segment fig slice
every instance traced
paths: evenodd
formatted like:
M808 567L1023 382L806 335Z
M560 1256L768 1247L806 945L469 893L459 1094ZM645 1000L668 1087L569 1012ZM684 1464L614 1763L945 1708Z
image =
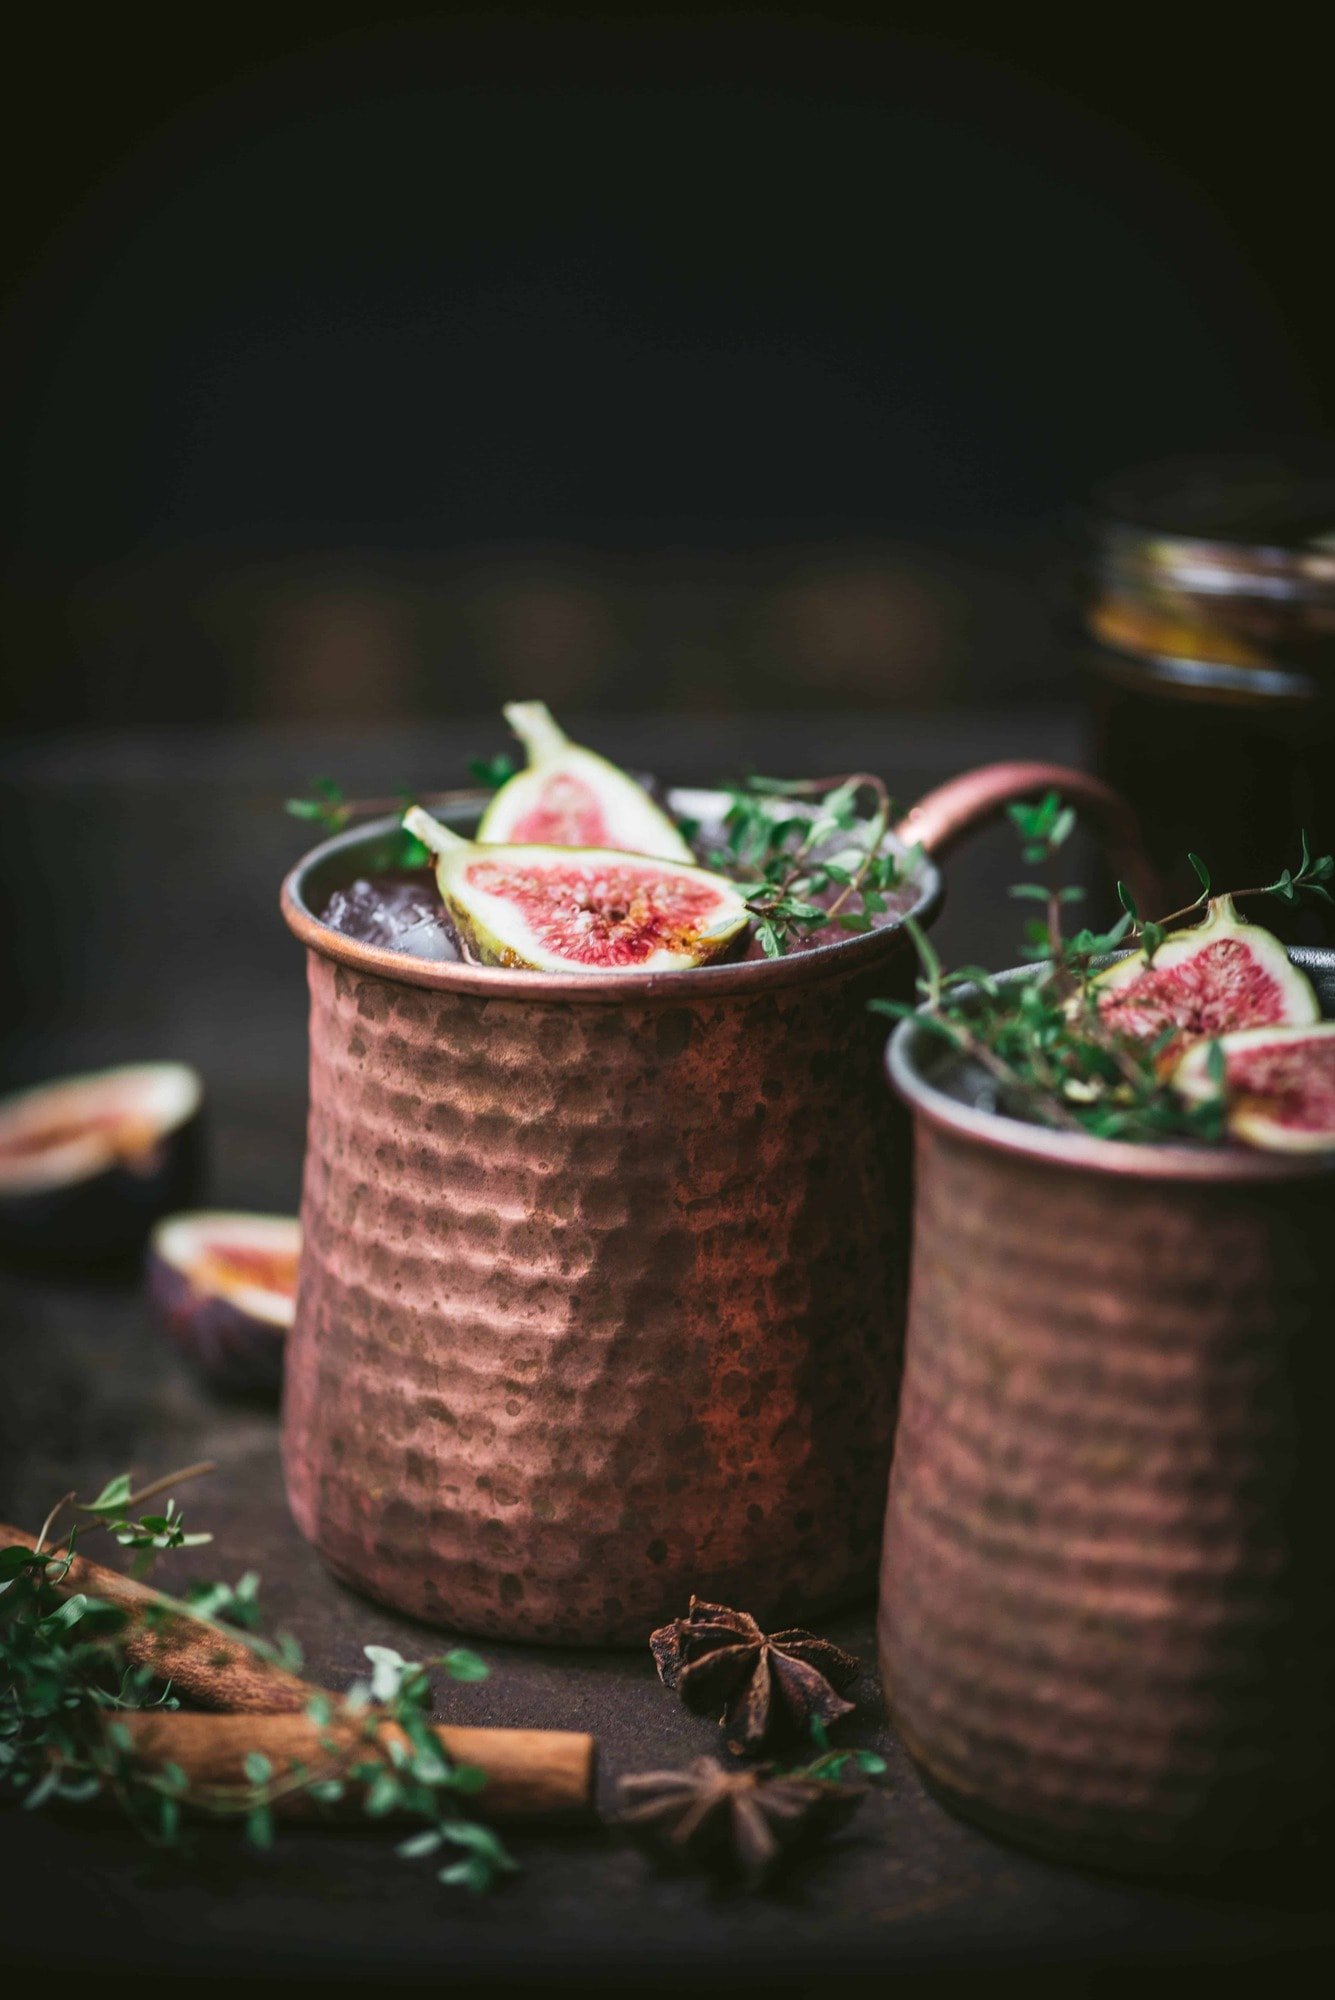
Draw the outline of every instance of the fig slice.
M1295 1153L1335 1150L1335 1022L1320 1022L1312 1026L1256 1027L1221 1035L1215 1039L1223 1054L1228 1128L1231 1135L1254 1147ZM1176 1064L1171 1082L1188 1103L1208 1101L1218 1088L1210 1073L1211 1041L1201 1041L1188 1048Z
M690 865L696 858L670 819L641 785L603 757L570 741L541 701L506 704L503 713L527 753L528 765L499 788L482 817L476 836L481 843L622 850Z
M706 870L618 850L537 845L502 846L467 841L415 806L402 823L437 856L436 876L442 898L465 947L478 962L559 972L669 971L699 966L721 955L745 928L749 915L737 885Z
M1169 1028L1177 1030L1163 1051L1170 1059L1190 1043L1244 1029L1316 1022L1319 1017L1318 999L1306 975L1290 961L1282 943L1261 926L1241 919L1228 895L1212 899L1201 924L1168 936L1149 960L1144 952L1133 953L1100 973L1092 984L1101 1019L1137 1040L1152 1040Z
M182 1063L164 1062L131 1065L56 1080L21 1092L0 1102L0 1245L19 1255L93 1262L137 1252L154 1220L195 1195L199 1170L202 1085L197 1072Z
M157 1223L150 1240L145 1270L149 1296L163 1325L178 1347L214 1385L234 1392L275 1393L281 1382L285 1336L293 1324L301 1234L296 1218L238 1212L200 1211L172 1215Z

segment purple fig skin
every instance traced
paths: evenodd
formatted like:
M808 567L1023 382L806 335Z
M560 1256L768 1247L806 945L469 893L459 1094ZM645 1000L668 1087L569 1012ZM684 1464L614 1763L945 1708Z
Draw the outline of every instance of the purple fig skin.
M296 1223L283 1218L210 1214L169 1217L152 1235L143 1269L148 1299L173 1344L213 1387L231 1394L276 1400L282 1386L286 1340L296 1305L285 1278L274 1272L255 1276L250 1301L235 1295L247 1289L241 1274L220 1275L218 1264L228 1263L228 1251L259 1250L285 1259L296 1254L300 1240ZM274 1242L275 1233L290 1234L289 1242Z
M42 1265L110 1266L127 1265L132 1269L154 1224L168 1213L192 1205L199 1197L205 1157L205 1125L202 1095L193 1110L182 1121L161 1134L148 1159L131 1164L118 1160L89 1175L25 1191L0 1192L0 1254L9 1262Z
M215 1387L231 1394L253 1396L277 1401L282 1385L285 1330L247 1313L228 1298L197 1288L188 1275L149 1248L145 1266L145 1281L149 1301L170 1339L184 1357Z

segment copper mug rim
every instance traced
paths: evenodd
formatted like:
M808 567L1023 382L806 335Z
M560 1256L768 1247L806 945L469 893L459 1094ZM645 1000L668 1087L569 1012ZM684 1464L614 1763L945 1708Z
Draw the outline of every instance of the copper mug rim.
M939 1130L999 1153L1061 1168L1157 1181L1244 1184L1315 1179L1335 1173L1335 1153L1284 1154L1234 1147L1115 1140L1052 1129L965 1104L931 1082L920 1055L941 1049L940 1039L912 1018L902 1021L888 1039L885 1061L891 1085L916 1115ZM1290 959L1306 970L1335 974L1335 948L1289 947ZM996 975L1001 982L1013 982L1034 976L1035 968L1020 966Z
M333 856L393 832L399 820L393 813L346 829L305 854L288 873L281 887L281 910L290 929L305 947L351 969L411 986L472 994L481 1000L584 1001L705 1000L807 984L873 967L901 946L903 917L872 930L775 959L748 960L659 973L544 973L521 969L421 960L350 938L325 925L310 906L306 892L311 876ZM925 925L935 919L944 893L937 862L974 828L1016 799L1055 787L1099 820L1123 861L1125 874L1144 891L1147 885L1133 823L1123 802L1098 780L1063 766L1014 761L976 767L936 787L891 829L889 840L899 850L920 847L921 892L908 914ZM422 801L449 823L478 817L489 795L477 789L438 794ZM696 807L727 797L716 788L673 787L668 797ZM1152 907L1153 894L1141 896Z

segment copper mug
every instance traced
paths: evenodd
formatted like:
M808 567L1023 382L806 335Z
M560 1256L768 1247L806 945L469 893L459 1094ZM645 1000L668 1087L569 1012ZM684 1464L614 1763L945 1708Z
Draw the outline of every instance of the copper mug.
M1113 1142L1009 1121L961 1102L939 1086L944 1045L909 1021L890 1040L890 1075L915 1124L914 1230L902 1403L886 1520L880 1611L881 1672L898 1730L930 1785L965 1816L1070 1860L1138 1869L1213 1866L1229 1855L1270 1848L1327 1813L1335 1793L1335 1450L1335 1163L1327 1156ZM1335 1011L1335 953L1294 949L1330 1013Z
M902 1135L879 1078L880 1037L868 998L912 991L914 952L897 926L782 958L662 974L553 974L421 961L356 942L320 924L315 914L393 829L389 820L326 841L295 868L282 888L285 919L307 949L311 1006L310 1101L297 1316L287 1352L282 1451L295 1521L338 1574L371 1595L428 1621L486 1635L577 1644L639 1642L697 1592L769 1618L810 1618L874 1584L898 1386L906 1203ZM936 857L1007 802L1056 786L1127 844L1125 809L1097 780L1055 766L1010 763L977 770L930 794L897 831ZM926 924L940 905L940 879L927 861L915 913ZM466 826L482 802L462 795L447 816Z

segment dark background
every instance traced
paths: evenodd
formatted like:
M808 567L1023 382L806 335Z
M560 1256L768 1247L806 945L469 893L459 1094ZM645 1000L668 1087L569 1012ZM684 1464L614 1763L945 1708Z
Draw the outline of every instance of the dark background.
M10 29L0 410L5 446L0 628L9 705L18 726L446 716L522 692L578 706L694 711L1058 698L1070 673L1065 617L1072 511L1095 477L1139 457L1330 425L1324 72L1281 9L1237 31L1153 9L1112 14L852 8L377 17L368 5L280 3L159 22L133 7L75 20L52 8Z

